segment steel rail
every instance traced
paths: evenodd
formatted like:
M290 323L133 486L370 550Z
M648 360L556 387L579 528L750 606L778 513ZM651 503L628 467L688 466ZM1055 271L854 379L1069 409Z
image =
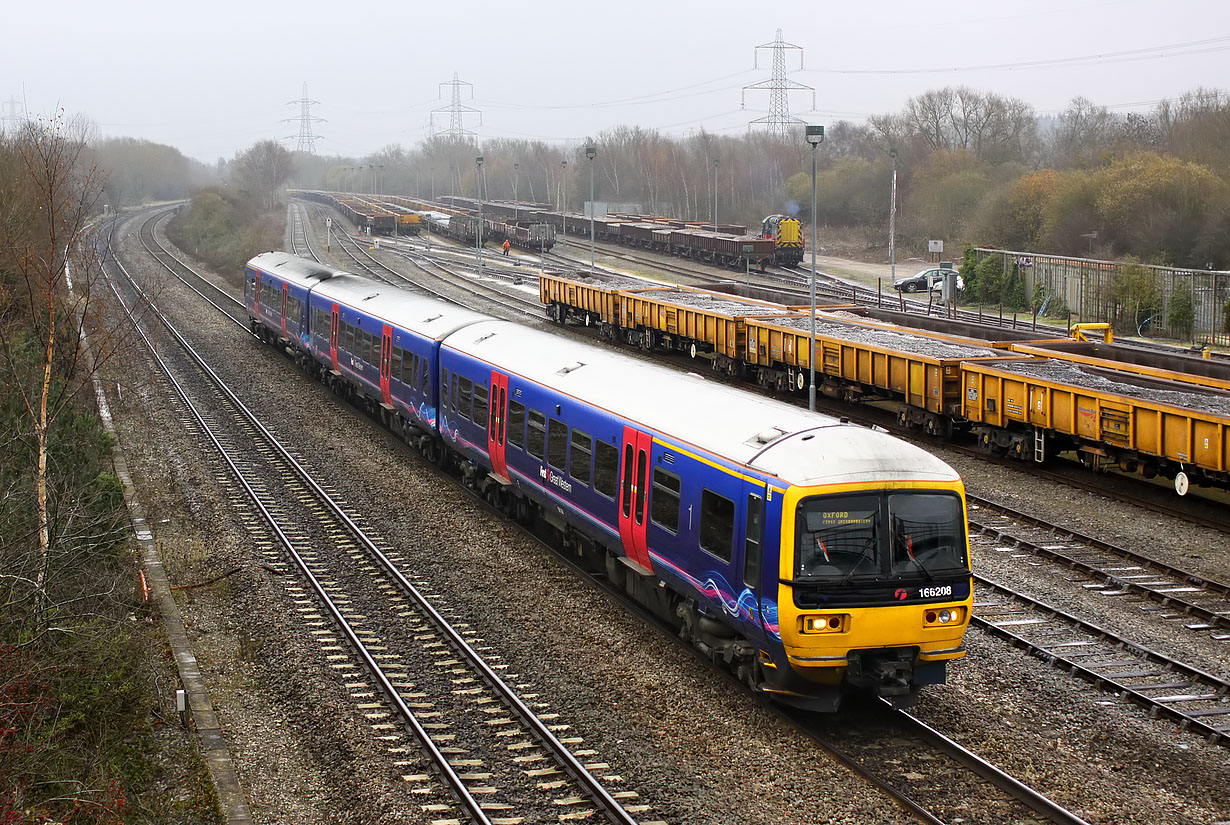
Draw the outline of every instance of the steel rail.
M246 406L150 300L125 270L125 275L175 339L244 417L262 436L333 516L380 565L403 593L409 596L439 632L516 714L539 742L586 792L611 821L623 825L636 825L636 821L505 682L485 660L435 608L366 534ZM490 823L486 815L405 703L324 590L285 534L248 484L216 438L210 432L210 438L249 495L303 571L369 669L373 672L399 713L413 728L413 732L448 779L462 797L463 803L479 823ZM209 433L208 427L198 415L198 423ZM153 353L165 371L167 366ZM178 383L172 378L177 390L183 393Z
M1179 723L1182 730L1195 729L1211 742L1230 747L1230 724L1223 727L1213 726L1201 720L1203 716L1223 715L1230 722L1230 704L1223 704L1230 696L1230 681L1181 662L1145 646L1126 639L1113 632L1061 609L1040 601L980 575L975 575L974 580L979 584L1014 600L1033 610L1059 619L1086 634L1114 646L1116 651L1129 653L1149 663L1166 667L1192 682L1191 687L1198 683L1215 690L1216 694L1186 694L1156 697L1143 693L1150 689L1180 689L1175 684L1128 684L1122 680L1133 676L1117 673L1104 673L1087 664L1082 664L1049 648L1043 643L1032 641L1008 629L1016 619L1001 623L976 614L971 617L973 624L1018 646L1056 666L1061 666L1108 692L1117 692L1149 710L1151 715L1164 715ZM1223 702L1222 707L1202 708L1194 712L1185 712L1171 705L1192 701ZM983 604L984 609L999 606ZM1145 678L1142 673L1133 678Z

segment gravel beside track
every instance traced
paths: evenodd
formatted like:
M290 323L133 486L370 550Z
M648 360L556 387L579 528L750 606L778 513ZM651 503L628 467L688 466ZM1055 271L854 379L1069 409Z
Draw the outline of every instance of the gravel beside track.
M247 339L177 283L164 286L164 308L238 390L264 394L252 402L352 505L368 515L433 588L440 603L455 608L554 711L652 807L653 818L690 823L902 822L909 819L882 796L819 754L806 740L764 711L752 695L717 681L694 660L559 567L551 555L475 505L463 503L456 489L364 418L338 402L268 347ZM406 797L385 755L289 609L288 583L261 566L260 537L250 536L227 504L229 480L181 421L162 390L145 386L149 370L141 359L115 364L109 379L125 384L116 419L175 584L199 581L238 566L240 572L213 586L180 591L191 633L260 822L428 821ZM1228 753L1177 731L977 632L968 634L969 657L952 665L949 684L925 692L916 714L1093 823L1196 823L1230 818ZM1067 521L1077 528L1230 580L1224 536L1032 481L1026 476L934 448L959 469L976 492ZM975 563L1001 578L1012 569L1035 588L1060 585L1054 576L978 550ZM134 276L163 279L132 238L122 246ZM1210 649L1201 654L1224 670L1230 653ZM1069 584L1065 594L1105 603ZM238 273L218 280L237 286Z

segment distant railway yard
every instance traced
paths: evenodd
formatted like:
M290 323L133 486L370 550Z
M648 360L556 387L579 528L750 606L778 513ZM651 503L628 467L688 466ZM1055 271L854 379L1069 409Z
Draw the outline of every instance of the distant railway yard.
M169 571L181 582L224 567L225 585L185 591L184 618L257 822L307 821L303 799L320 822L675 822L1230 823L1230 359L1114 340L1104 329L1047 327L944 306L932 295L901 296L817 272L817 316L797 220L771 215L758 227L616 215L595 223L592 254L589 217L531 203L420 199L307 191L291 193L283 255L242 272L211 272L174 250L164 234L169 210L148 210L116 220L108 282L137 316L144 337L107 370L108 399ZM947 528L918 514L931 531L898 540L912 510L884 492L885 513L858 517L857 453L834 441L844 505L819 513L787 488L812 435L844 432L850 443L891 443L882 431L911 443L874 458L881 472L916 473L924 450L956 470L964 484L970 567L953 574L939 549ZM723 456L701 435L672 442L673 401L652 409L653 435L635 475L631 435L606 466L600 425L569 416L571 380L609 362L614 375L645 373L643 388L599 387L608 408L655 385L718 400L705 416L764 408L769 424ZM867 651L889 640L843 647L845 701L828 709L781 671L811 666L801 647L868 628L878 607L924 627L916 673ZM736 586L727 594L722 554L713 546L714 481L689 505L690 472L739 469L723 525L738 538ZM549 402L499 376L508 320L542 348L540 385L564 389ZM918 574L881 603L858 569L883 532L893 560ZM692 571L653 542L671 515L672 536L692 530L715 560ZM807 421L810 389L828 424L774 432L771 421ZM774 444L786 456L767 488L755 473ZM950 622L969 627L953 648L924 635ZM523 495L520 459L542 468L541 490ZM582 524L602 524L606 473L614 535L587 534ZM759 642L736 633L734 615L771 631ZM411 332L435 342L439 365L411 347ZM405 306L404 322L371 323L384 306ZM438 325L491 331L458 342ZM750 551L770 538L777 544L758 570ZM466 358L478 360L487 378L471 380ZM864 546L841 532L870 529ZM939 475L906 486L941 488Z

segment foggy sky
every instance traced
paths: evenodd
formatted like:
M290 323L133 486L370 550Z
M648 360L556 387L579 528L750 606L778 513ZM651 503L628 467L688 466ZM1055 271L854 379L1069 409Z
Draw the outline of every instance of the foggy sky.
M791 115L824 124L898 110L911 95L957 83L1027 100L1041 114L1059 113L1076 94L1119 111L1143 110L1198 86L1230 88L1230 4L1224 0L996 2L992 0L755 3L618 0L611 2L415 2L360 4L301 2L34 2L13 0L0 15L5 35L0 53L0 116L11 97L24 102L30 115L45 115L57 108L91 117L105 136L131 136L168 144L208 163L271 137L294 149L302 83L315 105L318 154L362 156L395 142L411 146L426 137L430 110L447 105L453 72L474 85L461 102L483 112L464 121L480 138L505 137L576 143L616 125L637 125L680 136L699 129L738 136L769 109L768 92L748 92L741 111L741 86L770 78L772 53L762 49L756 70L752 50L783 29L783 39L803 47L804 70L798 71L799 52L787 52L789 77L817 90L790 94ZM1021 64L1100 56L1096 59L1028 66ZM448 114L439 113L436 128L449 126Z

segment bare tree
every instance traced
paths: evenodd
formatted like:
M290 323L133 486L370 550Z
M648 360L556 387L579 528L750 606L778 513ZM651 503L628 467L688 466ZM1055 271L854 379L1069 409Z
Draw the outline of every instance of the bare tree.
M248 187L251 194L256 197L264 208L271 209L279 202L282 188L294 173L293 154L273 140L265 140L257 143L244 152L237 154L233 165L241 185Z
M1086 98L1077 96L1059 117L1059 126L1052 139L1050 147L1053 165L1059 168L1085 168L1093 165L1109 148L1115 132L1115 120L1107 108L1095 105Z
M35 551L8 572L29 583L32 605L30 642L44 634L56 542L51 501L54 492L49 468L53 424L65 413L98 367L111 357L124 340L121 327L99 336L92 351L82 347L81 325L98 317L107 305L97 285L103 268L95 245L86 239L103 183L99 169L85 162L88 125L60 114L46 121L34 121L4 146L8 166L0 216L0 269L6 274L0 289L0 365L29 426L29 432L14 435L31 441Z

